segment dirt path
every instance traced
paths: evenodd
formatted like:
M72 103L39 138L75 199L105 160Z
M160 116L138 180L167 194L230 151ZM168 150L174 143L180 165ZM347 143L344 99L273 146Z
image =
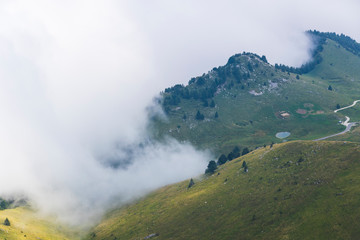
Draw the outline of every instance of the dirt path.
M345 133L350 131L351 127L355 126L356 124L356 122L349 122L350 120L351 119L347 116L345 116L346 120L343 122L340 123L346 127L345 130L339 133L338 133L314 140L315 141L325 140L325 139L337 136ZM351 105L338 109L334 110L334 113L338 113L337 112L345 109L350 108L356 105L357 102L360 102L360 100L355 100Z

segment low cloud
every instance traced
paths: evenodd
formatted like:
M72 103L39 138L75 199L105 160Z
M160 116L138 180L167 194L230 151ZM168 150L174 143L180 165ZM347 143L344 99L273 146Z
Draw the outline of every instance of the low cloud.
M222 1L151 1L130 1L1 1L0 9L0 30L0 160L3 171L0 177L0 195L18 194L27 196L41 212L58 214L59 218L74 223L96 218L115 203L129 201L165 184L176 182L202 173L211 154L196 150L192 146L169 139L166 144L148 141L146 107L161 90L176 83L185 83L193 76L200 75L215 66L224 64L230 56L237 52L250 51L267 56L270 61L294 65L300 65L309 59L308 49L312 45L303 32L310 28L328 31L339 31L359 39L358 31L350 23L359 22L359 5L355 0L341 3L320 1L330 8L320 9L308 0L290 4L286 1ZM119 161L126 167L118 167ZM335 25L329 25L340 19Z

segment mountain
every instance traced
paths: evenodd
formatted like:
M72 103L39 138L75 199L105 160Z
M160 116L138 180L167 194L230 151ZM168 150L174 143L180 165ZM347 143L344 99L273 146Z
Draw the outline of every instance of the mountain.
M190 79L188 86L176 85L167 89L162 94L162 105L167 115L167 119L159 118L154 118L151 128L158 139L169 135L181 141L188 141L200 148L210 148L217 154L229 152L235 146L255 148L273 142L278 143L284 141L275 137L277 132L290 132L289 140L305 140L316 139L345 129L338 121L344 119L343 113L334 114L333 110L338 106L350 105L360 94L360 45L347 36L313 31L308 31L308 35L313 39L314 44L313 57L311 61L300 68L294 68L276 64L272 65L267 62L266 57L250 53L237 54L229 58L226 65L213 69L206 74ZM353 113L352 117L360 117L359 113Z
M191 142L197 148L210 149L217 155L226 154L225 163L218 166L214 174L204 174L176 184L166 186L128 205L112 210L86 235L86 239L308 239L360 239L360 178L358 173L360 169L360 127L347 133L329 139L338 141L309 141L343 131L344 126L339 123L347 116L353 121L360 121L360 104L335 113L335 109L349 105L360 97L360 45L348 36L309 30L309 35L314 43L311 61L298 68L278 64L270 65L265 56L245 52L231 56L225 65L213 69L206 74L191 79L186 86L178 85L165 89L159 100L166 114L165 118L160 116L153 116L149 127L156 139L165 141L168 134L178 140ZM0 238L9 239L82 239L85 234L83 229L58 224L55 219L43 218L27 206L11 208L12 202L0 199L0 222L5 223L6 218L11 222L10 226L0 225ZM282 139L275 137L278 132L285 132L290 135Z
M195 184L188 189L189 180L177 184L166 186L138 201L125 207L111 211L98 226L93 229L88 239L145 239L145 237L159 235L153 239L360 239L360 204L359 200L360 192L360 180L359 176L360 166L360 147L359 143L334 142L292 141L287 143L276 144L271 148L267 146L220 166L215 174L194 179ZM248 172L244 172L243 161L247 162Z
M360 239L359 171L360 167L360 129L356 128L348 133L330 138L337 141L309 141L343 131L345 127L339 123L347 116L353 121L360 121L359 105L337 112L333 110L352 104L360 95L360 45L349 37L341 34L307 31L314 43L311 61L298 68L278 64L272 65L267 62L266 57L244 52L230 57L227 63L189 81L188 86L178 85L165 89L160 100L166 114L165 118L153 117L150 128L157 139L165 139L169 135L181 141L188 141L198 148L211 149L218 155L231 152L234 159L218 166L214 174L205 174L193 179L164 187L133 203L110 211L99 224L90 231L87 239L279 239ZM280 132L288 132L291 136L281 139L274 136ZM248 148L257 150L246 153ZM238 157L242 151L245 155Z

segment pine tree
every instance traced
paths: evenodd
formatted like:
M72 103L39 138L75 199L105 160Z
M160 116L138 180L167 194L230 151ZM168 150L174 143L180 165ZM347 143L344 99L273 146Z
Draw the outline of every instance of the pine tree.
M240 157L240 148L237 146L235 146L232 152L233 154L233 158L237 158Z
M245 155L249 153L250 152L248 148L246 147L245 147L242 152L242 155Z
M6 226L10 226L11 225L9 220L8 219L7 217L4 222L5 227Z
M188 187L189 188L191 188L195 183L191 177Z
M243 161L242 166L242 167L246 167L247 166L246 161Z
M206 174L213 174L217 168L216 162L213 160L211 160L208 165L206 170L205 171Z
M223 153L219 158L217 162L218 165L222 165L222 164L226 163L227 159L227 158Z
M204 115L199 112L201 111L198 110L195 117L197 121L198 120L204 120Z

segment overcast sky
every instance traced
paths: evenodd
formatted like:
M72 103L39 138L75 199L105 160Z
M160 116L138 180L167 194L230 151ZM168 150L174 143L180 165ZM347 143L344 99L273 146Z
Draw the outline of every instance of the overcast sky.
M143 149L134 148L134 164L127 169L113 170L102 164L98 156L122 157L124 153L121 149L136 145L147 137L145 127L147 122L145 109L153 97L166 87L179 83L186 83L191 77L200 75L216 66L223 65L231 55L245 51L265 55L271 63L281 63L298 66L308 60L311 44L304 34L305 30L312 29L345 33L359 41L360 5L359 1L284 1L268 1L264 0L238 1L141 0L129 1L72 1L31 1L1 0L0 6L0 161L3 171L0 177L0 194L22 193L27 196L44 211L57 213L64 219L73 218L74 223L84 216L93 217L104 211L112 199L129 200L162 185L188 178L202 173L211 157L209 153L196 150L192 146L169 140L169 144L155 143Z

